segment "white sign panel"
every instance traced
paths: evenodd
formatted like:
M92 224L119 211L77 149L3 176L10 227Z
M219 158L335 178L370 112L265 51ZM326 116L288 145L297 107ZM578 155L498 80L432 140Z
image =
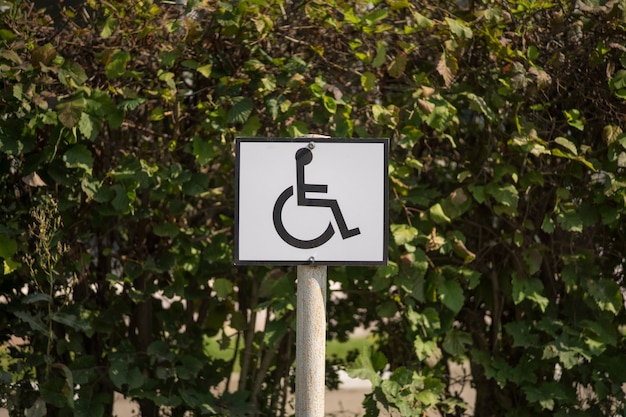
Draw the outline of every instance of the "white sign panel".
M383 265L387 263L388 217L388 139L344 139L312 138L287 139L275 138L237 138L236 159L235 264L278 264L282 265L305 264L346 265L350 264L371 265Z

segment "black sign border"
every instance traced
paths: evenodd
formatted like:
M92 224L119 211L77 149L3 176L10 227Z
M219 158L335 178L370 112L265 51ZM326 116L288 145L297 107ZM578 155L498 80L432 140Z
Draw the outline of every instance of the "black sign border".
M235 162L235 204L234 227L234 265L279 265L283 266L302 265L357 266L383 266L388 264L389 218L389 138L338 138L316 137L286 138L272 137L236 137ZM240 209L239 205L240 199L239 195L240 191L240 147L242 142L278 142L291 143L295 142L300 143L307 144L311 142L318 143L324 142L341 143L380 143L384 144L384 175L386 179L383 192L384 198L383 242L382 255L381 261L336 261L314 260L314 262L305 259L301 261L287 260L273 260L269 261L257 260L242 260L239 256L239 221Z

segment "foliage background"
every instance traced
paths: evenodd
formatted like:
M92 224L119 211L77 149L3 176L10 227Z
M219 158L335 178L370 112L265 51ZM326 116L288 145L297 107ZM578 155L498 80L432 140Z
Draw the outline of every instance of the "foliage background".
M0 400L15 416L111 415L114 390L140 402L141 415L285 415L293 386L295 273L290 268L232 267L234 136L294 136L322 132L337 137L391 137L390 265L383 268L332 268L329 274L346 296L329 301L329 339L345 340L356 326L372 327L379 343L347 364L352 375L372 380L373 389L364 402L370 417L388 408L409 416L436 409L444 415L511 416L624 415L626 373L624 292L626 136L623 131L626 90L625 3L618 0L319 1L257 0L187 2L186 6L148 1L89 2L55 12L54 20L27 1L1 2L0 38L0 337L2 341ZM472 411L453 391L449 363L468 361L477 397ZM235 390L217 389L235 376L239 379ZM328 385L337 385L333 367L328 367ZM225 355L212 354L216 339Z

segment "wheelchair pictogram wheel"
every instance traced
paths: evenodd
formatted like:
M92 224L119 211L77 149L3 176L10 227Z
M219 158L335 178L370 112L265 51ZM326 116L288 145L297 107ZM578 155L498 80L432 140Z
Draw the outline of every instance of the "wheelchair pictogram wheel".
M301 249L310 249L318 247L324 244L331 239L335 232L330 221L326 229L322 234L315 238L310 240L304 240L296 238L289 233L284 226L282 219L282 212L288 199L292 197L294 193L293 186L290 186L283 191L278 198L274 206L273 213L273 218L274 226L278 234L285 242L294 247Z

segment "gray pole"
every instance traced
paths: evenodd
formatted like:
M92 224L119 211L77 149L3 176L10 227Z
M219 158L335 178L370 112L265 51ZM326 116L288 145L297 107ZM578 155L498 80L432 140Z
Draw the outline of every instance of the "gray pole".
M327 266L306 265L297 267L296 357L296 417L324 417L325 401L325 361L326 339L326 302L327 280ZM311 134L303 137L313 138L329 138L325 135Z
M297 266L297 310L296 357L296 417L323 417L325 405L325 360L326 338L326 306L327 266Z

